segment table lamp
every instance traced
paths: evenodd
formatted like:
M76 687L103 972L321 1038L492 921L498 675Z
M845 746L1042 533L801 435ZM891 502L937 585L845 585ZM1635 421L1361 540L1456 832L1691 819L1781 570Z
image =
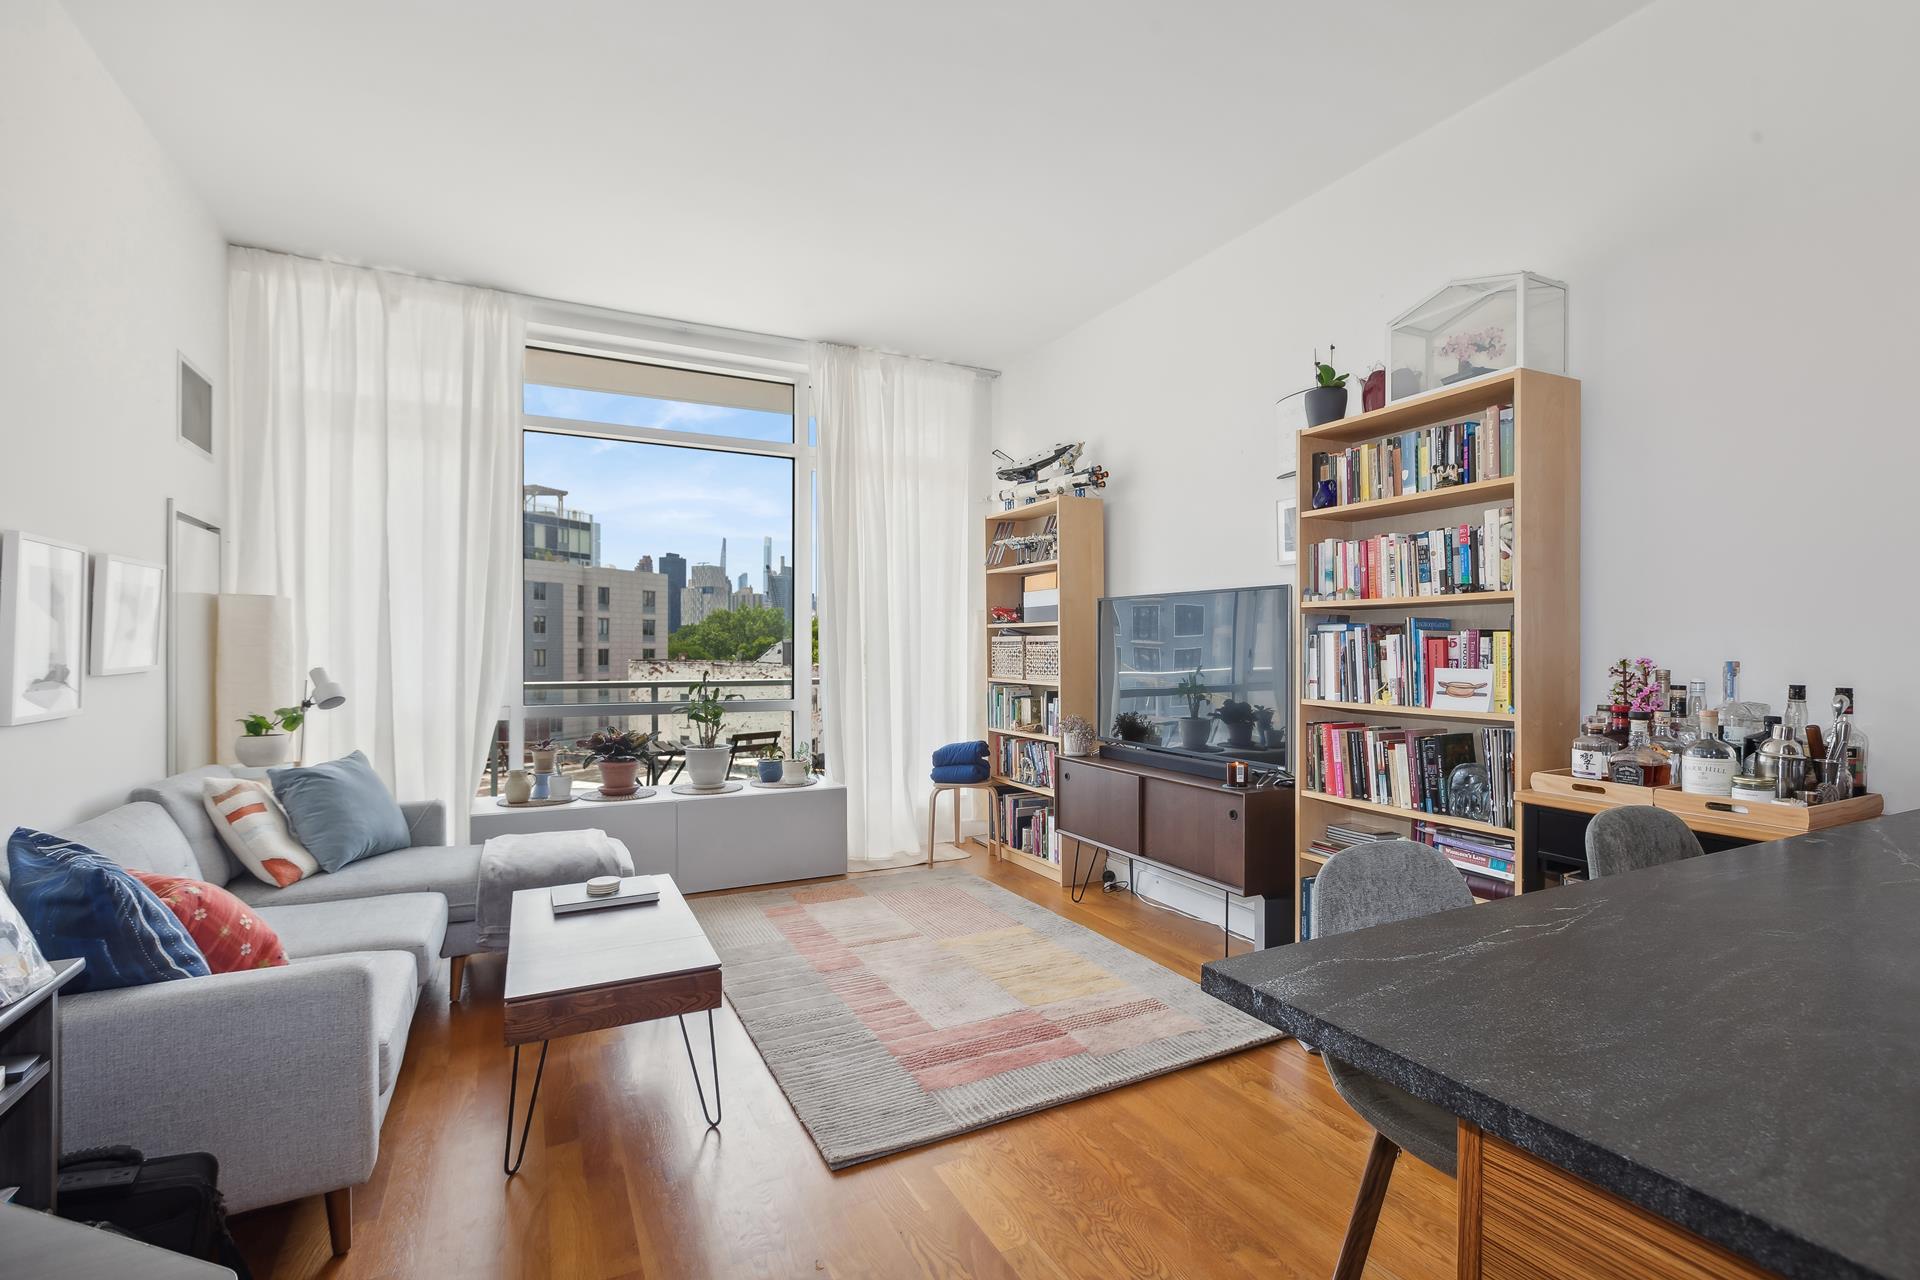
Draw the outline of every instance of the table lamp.
M314 667L308 674L309 690L301 705L303 713L310 713L313 709L332 710L344 704L347 700L343 688L329 676L323 667ZM300 759L304 763L304 741L305 715L303 715L301 726Z

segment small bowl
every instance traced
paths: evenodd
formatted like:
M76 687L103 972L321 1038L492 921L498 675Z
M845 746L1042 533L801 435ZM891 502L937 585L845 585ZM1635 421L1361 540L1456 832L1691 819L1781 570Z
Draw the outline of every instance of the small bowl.
M589 897L601 897L610 896L618 892L621 881L618 876L599 876L589 879L586 883L586 890Z

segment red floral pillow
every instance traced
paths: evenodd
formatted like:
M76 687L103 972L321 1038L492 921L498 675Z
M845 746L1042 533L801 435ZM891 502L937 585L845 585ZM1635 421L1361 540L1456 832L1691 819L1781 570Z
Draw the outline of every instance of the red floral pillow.
M224 888L183 877L167 876L133 870L134 876L144 883L177 918L200 949L212 974L287 965L288 959L278 935L245 904Z

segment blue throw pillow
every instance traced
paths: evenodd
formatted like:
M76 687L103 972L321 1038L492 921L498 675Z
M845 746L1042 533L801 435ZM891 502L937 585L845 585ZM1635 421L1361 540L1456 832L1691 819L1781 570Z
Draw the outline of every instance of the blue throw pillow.
M47 959L83 958L86 967L70 984L68 991L105 990L210 974L206 960L178 918L140 881L106 857L78 843L24 827L15 829L8 843L10 897Z
M406 819L385 785L360 751L346 757L315 766L271 769L268 774L275 796L287 814L292 834L326 872L336 872L356 861L411 846L411 837Z

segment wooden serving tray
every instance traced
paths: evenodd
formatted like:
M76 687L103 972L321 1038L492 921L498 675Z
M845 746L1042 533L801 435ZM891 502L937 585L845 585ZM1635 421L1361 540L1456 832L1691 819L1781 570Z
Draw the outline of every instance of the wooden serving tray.
M1663 790L1656 794L1655 805L1680 815L1692 828L1748 837L1757 832L1772 837L1797 835L1879 816L1884 810L1883 796L1870 793L1831 803L1804 807L1715 797Z
M1604 806L1635 805L1655 805L1657 796L1669 792L1678 792L1675 788L1654 788L1601 780L1593 780L1573 777L1570 769L1537 770L1530 777L1531 789L1548 795L1569 797L1586 803Z

